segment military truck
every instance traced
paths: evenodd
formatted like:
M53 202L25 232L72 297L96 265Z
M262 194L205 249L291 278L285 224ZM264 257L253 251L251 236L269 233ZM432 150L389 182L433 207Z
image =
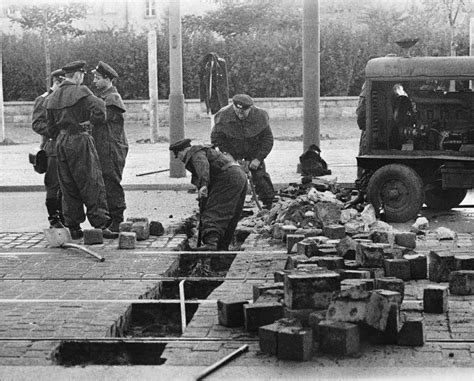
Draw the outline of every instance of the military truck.
M466 196L467 190L474 187L474 93L470 88L470 80L474 80L474 57L404 57L389 56L369 60L365 68L366 81L366 148L364 153L357 157L357 165L363 169L368 202L373 204L377 212L384 212L387 221L402 222L415 218L424 204L429 208L443 210L458 206Z

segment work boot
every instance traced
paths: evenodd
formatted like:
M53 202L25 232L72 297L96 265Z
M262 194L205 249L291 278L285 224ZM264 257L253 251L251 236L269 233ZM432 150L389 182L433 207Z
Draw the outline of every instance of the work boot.
M74 227L69 227L69 232L70 230L71 237L73 240L77 240L83 238L83 232L79 225Z
M114 232L112 231L108 228L102 228L102 232L103 238L108 239L116 239L119 237L119 233L118 232Z
M54 215L56 216L52 216L48 217L49 222L50 224L50 228L65 228L65 225L63 224L59 215Z
M201 246L196 248L196 251L217 251L218 249L219 235L211 233L211 234L206 235L203 239L203 243L205 244Z
M123 222L115 219L112 219L110 222L109 226L108 224L108 229L112 232L118 233L119 232L119 228L121 222Z

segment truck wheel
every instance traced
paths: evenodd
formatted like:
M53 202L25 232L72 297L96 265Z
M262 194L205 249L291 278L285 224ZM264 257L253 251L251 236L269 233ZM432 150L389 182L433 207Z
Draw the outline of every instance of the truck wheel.
M433 188L425 192L425 203L428 208L438 210L448 210L452 208L457 207L464 199L467 193L467 189L446 189L444 190L438 185Z
M423 204L424 200L423 182L419 175L411 168L405 165L397 164L389 164L378 169L370 178L367 189L367 196L368 200L374 207L377 212L383 207L387 221L392 222L405 222L416 217Z

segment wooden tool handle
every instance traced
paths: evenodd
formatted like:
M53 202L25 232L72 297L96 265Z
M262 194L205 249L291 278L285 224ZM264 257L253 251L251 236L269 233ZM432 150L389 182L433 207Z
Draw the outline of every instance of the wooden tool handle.
M62 247L67 248L73 248L84 252L98 259L99 259L100 262L104 262L105 260L105 258L99 255L91 250L84 247L80 245L72 243L64 243L62 246Z

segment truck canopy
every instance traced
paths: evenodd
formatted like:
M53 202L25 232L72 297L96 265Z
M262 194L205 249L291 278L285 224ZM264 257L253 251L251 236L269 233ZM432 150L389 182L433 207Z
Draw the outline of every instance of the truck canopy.
M383 57L373 59L367 62L365 73L366 79L387 81L394 80L425 80L429 78L450 79L474 79L474 56L458 56L456 57Z

